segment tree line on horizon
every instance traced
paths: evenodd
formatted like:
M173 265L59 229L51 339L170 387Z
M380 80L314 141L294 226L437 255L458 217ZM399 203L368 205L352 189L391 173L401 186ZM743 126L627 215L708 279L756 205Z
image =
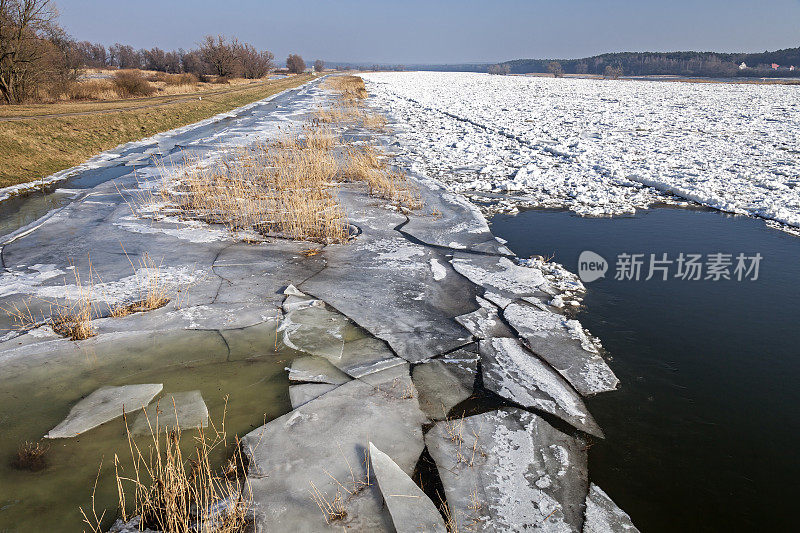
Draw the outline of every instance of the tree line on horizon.
M609 53L580 59L560 60L518 59L497 64L508 68L511 73L536 73L553 72L555 62L563 73L608 75L610 71L617 75L668 75L714 77L790 77L800 76L800 47L760 53L723 53L687 51L683 52L631 52ZM789 70L789 66L794 66L795 70ZM747 68L740 68L743 62ZM486 71L496 66L490 65ZM774 63L779 68L772 68Z
M58 23L58 13L53 0L0 0L0 99L6 103L18 103L44 98L56 99L65 94L77 81L82 68L144 69L173 74L192 74L202 81L211 76L217 81L232 78L259 79L275 69L274 54L267 50L259 50L249 43L220 35L204 37L197 48L189 50L136 49L132 46L116 43L107 47L103 44L74 40ZM300 73L306 71L306 64L300 55L290 54L285 62L289 72ZM325 64L318 59L314 64L315 70L321 71Z

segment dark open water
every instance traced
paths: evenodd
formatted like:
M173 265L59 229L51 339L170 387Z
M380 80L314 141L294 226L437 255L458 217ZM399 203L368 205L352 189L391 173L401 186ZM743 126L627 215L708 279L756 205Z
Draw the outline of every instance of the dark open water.
M715 211L662 208L642 212L634 217L606 219L581 218L562 211L526 211L516 216L498 215L491 220L494 234L508 240L510 247L520 256L556 254L554 259L576 273L578 254L588 248L609 260L608 277L587 284L588 291L578 318L589 331L600 338L611 357L610 364L621 381L620 390L587 400L587 405L606 433L606 441L596 443L590 450L590 477L627 511L641 531L797 531L796 514L800 479L800 238L766 227L763 221L726 215ZM679 253L762 253L758 281L613 280L618 253L665 253L674 258Z

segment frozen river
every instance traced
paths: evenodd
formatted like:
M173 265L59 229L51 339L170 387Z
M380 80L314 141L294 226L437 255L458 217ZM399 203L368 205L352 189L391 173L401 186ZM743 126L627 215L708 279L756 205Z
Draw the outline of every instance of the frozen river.
M525 198L517 204L535 207L565 207L581 215L614 215L681 198L733 213L754 215L800 228L800 88L793 86L563 79L459 73L406 72L365 74L377 102L389 109L403 127L403 145L420 170L446 181L459 191L510 192Z

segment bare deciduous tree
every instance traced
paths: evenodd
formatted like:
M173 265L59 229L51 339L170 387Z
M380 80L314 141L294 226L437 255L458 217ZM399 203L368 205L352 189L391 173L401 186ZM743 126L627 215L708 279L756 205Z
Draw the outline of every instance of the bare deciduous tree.
M244 78L253 79L261 78L269 73L274 67L273 63L274 55L268 51L258 51L251 45L246 43L242 44L235 43L234 48L234 54L239 64L239 68L240 72Z
M38 90L40 82L55 74L64 74L69 65L69 51L72 47L63 47L68 39L56 22L57 11L51 0L0 0L0 94L7 103L18 103L31 96Z
M623 70L621 66L617 65L613 66L608 64L605 69L605 77L612 79L618 79L623 74Z
M301 56L296 54L290 54L286 60L286 64L287 68L290 72L298 74L304 72L306 68L306 64Z
M487 72L494 75L508 75L510 72L510 68L508 64L495 64L489 66Z
M230 45L224 36L220 35L216 38L208 34L204 39L199 50L203 61L206 65L210 72L224 78L233 76L236 72L238 65L234 51L234 47L238 46L238 42L234 40Z
M555 61L553 61L547 64L547 69L549 73L553 74L554 77L558 78L564 76L564 72L562 67L560 63Z
M323 71L324 69L324 63L322 60L318 59L314 62L314 71L319 73Z
M121 69L127 69L142 68L142 59L137 51L133 49L133 47L117 43L108 48L111 58L111 63Z

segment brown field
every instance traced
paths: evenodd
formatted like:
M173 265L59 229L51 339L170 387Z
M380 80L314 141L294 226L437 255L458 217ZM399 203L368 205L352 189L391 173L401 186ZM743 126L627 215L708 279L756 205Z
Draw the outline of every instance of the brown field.
M186 125L264 98L286 89L298 86L314 78L310 73L276 80L239 82L235 81L229 85L208 84L211 88L197 92L153 97L81 102L70 101L47 104L0 106L0 187L33 181L77 164L102 151L167 130Z

